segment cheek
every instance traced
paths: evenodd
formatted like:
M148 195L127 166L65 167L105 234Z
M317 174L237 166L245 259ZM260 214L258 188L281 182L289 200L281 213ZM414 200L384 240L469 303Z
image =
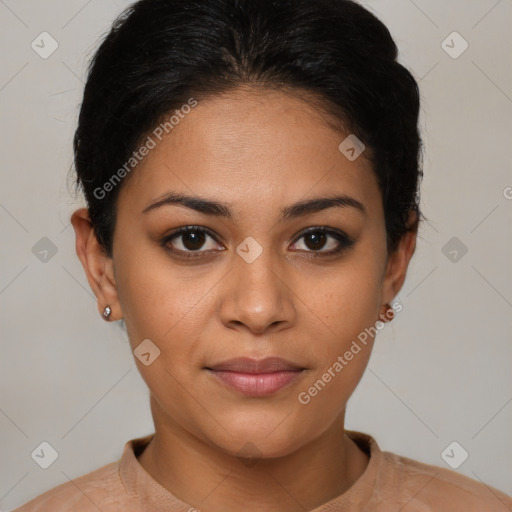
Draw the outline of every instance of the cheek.
M154 253L129 245L123 256L116 260L116 280L119 299L127 327L131 328L128 332L144 336L162 338L185 313L187 308L187 289L181 286L176 272L172 272L159 257L155 257Z
M205 332L208 321L212 317L211 290L213 283L208 279L191 280L190 276L176 267L172 267L164 258L149 255L140 259L135 251L119 262L116 272L117 288L130 343L133 351L145 338L150 340L160 349L159 362L172 372L180 375L198 359L197 347L200 342L201 333ZM145 372L145 367L141 366L141 373Z
M203 309L208 305L206 300L200 301L207 291L197 283L193 286L184 282L179 273L159 261L146 259L146 264L140 265L135 253L129 258L125 258L118 268L117 284L120 302L132 351L136 351L144 340L150 340L158 350L150 344L151 362L147 365L134 354L134 360L143 379L151 392L167 412L180 416L179 411L186 410L189 405L186 393L183 392L183 383L189 384L189 371L191 366L199 365L196 347L203 329L201 323L206 317Z
M307 305L309 310L314 312L316 333L311 335L315 341L315 352L316 367L301 389L305 394L300 402L319 415L332 414L334 409L343 407L357 385L365 370L372 351L375 332L374 328L378 319L380 292L380 277L382 269L382 261L375 257L376 251L362 251L350 258L327 278L317 282L317 288L312 287L310 282L300 293L308 298ZM315 288L319 293L311 293Z
M315 323L320 326L327 337L337 339L336 348L341 349L346 342L355 337L368 326L373 324L377 321L379 312L381 263L377 258L365 256L359 252L348 259L336 269L318 279L319 275L303 282L298 296L308 298L304 302L319 320ZM325 348L331 348L330 342Z

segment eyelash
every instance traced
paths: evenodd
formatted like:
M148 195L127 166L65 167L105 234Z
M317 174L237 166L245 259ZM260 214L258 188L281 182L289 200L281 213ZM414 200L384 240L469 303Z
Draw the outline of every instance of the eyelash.
M298 242L303 237L311 233L322 233L331 236L337 240L339 245L336 249L328 251L313 251L315 250L304 251L314 258L331 256L339 253L353 246L356 241L349 237L344 232L321 226L315 226L301 232L299 236L295 239L294 244ZM203 253L208 252L199 250L195 251L185 251L168 248L168 243L183 234L193 232L207 234L218 243L214 232L208 228L199 226L184 226L179 228L162 240L161 244L168 252L177 253L181 252L180 257L189 258L194 258L203 257Z

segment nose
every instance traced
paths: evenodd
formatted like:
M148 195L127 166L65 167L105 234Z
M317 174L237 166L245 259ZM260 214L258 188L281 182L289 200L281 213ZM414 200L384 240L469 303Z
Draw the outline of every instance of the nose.
M270 251L264 251L257 259L249 263L237 255L234 256L233 267L226 277L223 283L222 297L219 314L221 320L227 327L240 329L245 328L256 334L273 333L289 327L294 323L296 312L293 301L293 293L290 287L286 282L286 271L273 260Z

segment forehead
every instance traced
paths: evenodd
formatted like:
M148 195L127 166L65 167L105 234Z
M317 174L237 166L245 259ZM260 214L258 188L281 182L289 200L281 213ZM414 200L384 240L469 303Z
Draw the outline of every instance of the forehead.
M155 145L124 186L120 195L129 196L132 204L144 205L169 190L209 197L217 197L234 204L246 202L249 197L272 209L272 204L333 191L351 195L363 203L376 202L377 183L370 163L364 154L351 162L338 148L348 134L335 129L326 119L324 112L301 97L274 90L237 90L197 102L197 106L182 115L172 129L159 140L151 133Z

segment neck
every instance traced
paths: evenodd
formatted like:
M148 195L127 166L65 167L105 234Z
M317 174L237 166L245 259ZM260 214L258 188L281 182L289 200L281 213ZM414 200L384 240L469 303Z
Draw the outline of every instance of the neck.
M364 472L369 459L344 432L344 411L325 432L313 441L286 456L276 458L244 459L226 453L214 445L193 435L168 419L162 421L160 416L154 414L156 434L139 458L139 462L152 477L179 499L201 510L212 512L229 512L242 510L273 512L294 512L314 509L347 491Z

